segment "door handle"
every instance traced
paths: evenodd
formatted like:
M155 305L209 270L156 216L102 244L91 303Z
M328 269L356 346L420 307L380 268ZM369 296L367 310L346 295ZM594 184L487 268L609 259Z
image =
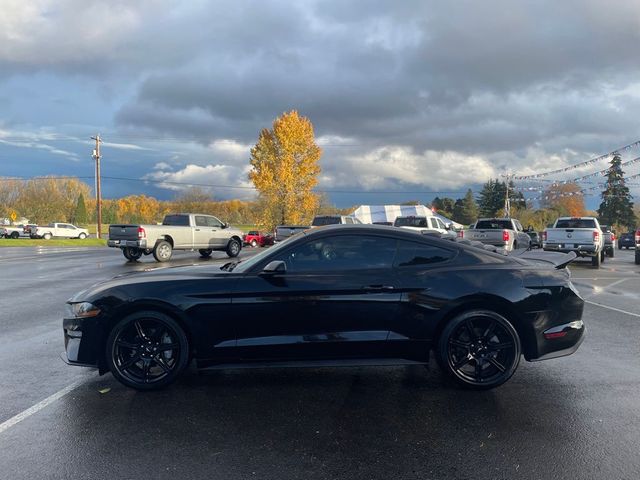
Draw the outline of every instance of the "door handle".
M369 285L363 287L363 290L371 292L391 291L395 290L393 286L385 285Z

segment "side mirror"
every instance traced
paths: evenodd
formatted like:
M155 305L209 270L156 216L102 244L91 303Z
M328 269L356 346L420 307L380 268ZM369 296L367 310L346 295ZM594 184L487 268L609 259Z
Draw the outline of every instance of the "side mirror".
M452 230L451 229L451 225L445 225L445 229L448 231Z
M263 269L261 273L266 275L281 274L286 273L286 265L284 261L280 260L275 260L268 263Z

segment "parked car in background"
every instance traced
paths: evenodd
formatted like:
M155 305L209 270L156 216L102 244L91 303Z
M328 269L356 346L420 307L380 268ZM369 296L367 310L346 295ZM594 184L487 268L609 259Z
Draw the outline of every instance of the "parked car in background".
M636 265L640 265L640 226L636 231L634 236L635 244L635 263Z
M360 224L361 222L356 218L351 216L337 215L319 215L315 216L312 222L312 227L341 224Z
M211 215L183 213L166 215L161 225L134 225L130 224L110 225L109 232L108 246L121 249L125 257L129 260L136 260L143 255L153 254L157 262L166 262L170 259L174 250L198 250L202 257L210 257L213 251L224 251L230 257L235 257L241 252L243 232L230 226Z
M479 241L485 244L491 245L511 251L521 248L528 248L531 243L531 238L524 230L521 224L517 219L507 218L479 218L469 230L461 231L459 237L473 241Z
M38 226L39 225L33 224L28 224L23 226L23 233L27 236L34 238L35 233Z
M621 234L618 238L618 249L627 248L625 249L635 248L636 243L635 242L635 231L631 231Z
M531 230L527 230L526 232L530 239L530 247L533 248L541 248L542 246L542 237L540 233L536 231Z
M391 227L366 225L338 225L311 230L240 262L229 262L221 268L207 264L157 269L120 276L79 292L67 302L63 323L64 359L71 365L98 367L100 375L109 372L126 386L142 390L158 389L172 383L193 359L200 369L219 369L230 363L246 367L277 363L290 366L428 364L432 352L446 375L458 384L473 389L489 389L503 384L515 373L522 356L530 362L573 354L582 342L585 328L582 319L584 305L565 267L576 255L534 253L530 258L500 255L455 239L446 240Z
M604 241L604 251L606 256L613 258L615 254L615 243L616 237L615 233L612 228L608 225L602 225L601 223L600 228L603 233Z
M274 243L281 242L293 236L310 228L310 226L292 225L280 225L275 228L274 237Z
M243 241L244 245L248 245L252 247L262 247L266 246L273 245L274 241L274 237L270 233L266 233L253 230L255 231L250 231L243 236Z
M0 227L0 238L4 238L17 239L21 237L26 237L26 236L23 230L23 226L19 225L13 226L7 225Z
M81 228L68 223L52 223L41 227L39 226L30 230L30 236L33 238L41 238L47 240L53 238L71 238L84 239L88 237L89 233L87 229Z
M605 257L604 248L604 236L597 219L593 217L561 217L557 219L552 228L545 229L543 233L543 249L547 251L570 252L574 252L581 257L590 257L594 267L599 268Z
M435 216L400 216L395 219L393 226L424 233L438 233L445 236L455 236L456 234L439 218Z

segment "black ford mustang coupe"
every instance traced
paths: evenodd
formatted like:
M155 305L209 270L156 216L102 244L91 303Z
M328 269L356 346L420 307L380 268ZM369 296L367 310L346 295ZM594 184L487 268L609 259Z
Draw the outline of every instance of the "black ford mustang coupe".
M68 364L98 367L101 374L109 371L125 385L145 391L172 383L193 358L201 369L263 365L375 365L427 363L432 349L441 368L456 382L472 388L493 388L509 380L522 357L531 362L575 353L583 338L583 301L573 286L566 265L576 255L528 251L528 259L496 253L477 245L437 238L387 226L365 225L336 225L305 231L247 260L219 266L209 264L157 269L123 275L80 292L69 300L63 326L66 352L62 356Z

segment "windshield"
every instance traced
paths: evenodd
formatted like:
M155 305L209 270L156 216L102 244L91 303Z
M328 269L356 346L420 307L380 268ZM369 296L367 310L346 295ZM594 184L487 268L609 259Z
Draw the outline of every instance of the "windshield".
M323 226L328 225L341 224L341 217L325 216L321 216L323 217L315 217L313 221L312 226Z
M394 223L394 226L401 227L409 226L412 227L428 227L427 221L426 217L397 217Z
M492 230L513 229L512 224L510 220L490 219L492 220L479 220L476 225L474 229L485 229Z
M234 272L245 272L251 269L255 265L261 262L270 255L278 252L284 248L288 248L292 240L305 233L303 231L291 236L269 248L245 260L240 261L233 269Z
M595 219L587 219L573 218L571 219L559 219L556 224L555 228L567 228L571 229L582 228L586 228L591 229L596 228Z

